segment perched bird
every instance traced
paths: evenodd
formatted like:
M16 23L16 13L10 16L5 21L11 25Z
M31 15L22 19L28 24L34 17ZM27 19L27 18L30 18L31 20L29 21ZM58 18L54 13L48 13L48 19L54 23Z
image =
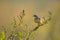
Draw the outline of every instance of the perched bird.
M43 17L41 18L36 15L32 15L34 16L34 22L39 24L40 25L41 25L45 23L45 17Z
M35 24L36 23L40 23L40 19L37 15L33 15L34 19Z
M36 30L40 27L40 17L36 16L38 15L33 15L34 19L34 22L38 24L39 25L30 32L30 33Z
M42 26L47 23L47 21L43 15L41 18L36 15L32 15L34 16L34 22L38 24L37 27L32 30L32 32L37 30L40 26Z

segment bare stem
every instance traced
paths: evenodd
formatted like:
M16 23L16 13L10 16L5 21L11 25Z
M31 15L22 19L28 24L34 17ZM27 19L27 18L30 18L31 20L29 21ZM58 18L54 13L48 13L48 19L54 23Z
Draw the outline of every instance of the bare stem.
M38 26L34 28L34 29L30 31L28 36L26 40L29 40L29 38L32 32L36 31L40 26L38 23Z

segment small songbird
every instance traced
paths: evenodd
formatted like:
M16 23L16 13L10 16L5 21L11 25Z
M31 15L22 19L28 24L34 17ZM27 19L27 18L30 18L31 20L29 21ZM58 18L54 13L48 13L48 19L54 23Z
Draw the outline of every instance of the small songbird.
M40 23L40 19L37 15L33 15L34 19L35 24L36 23Z
M33 15L34 19L34 22L38 24L38 25L34 30L33 28L32 32L36 30L40 27L40 17L36 16L38 15Z
M34 16L34 22L38 24L38 26L34 29L31 31L36 31L39 27L44 25L45 23L45 17L43 17L41 18L36 15L32 15Z
M37 25L42 25L46 23L47 23L47 21L43 15L41 18L36 15L32 15L34 16L34 22L37 23L39 24Z

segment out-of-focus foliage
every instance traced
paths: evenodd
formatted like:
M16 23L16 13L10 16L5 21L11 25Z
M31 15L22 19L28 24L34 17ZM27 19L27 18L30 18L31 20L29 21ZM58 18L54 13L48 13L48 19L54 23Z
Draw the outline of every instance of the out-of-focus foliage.
M17 22L15 17L14 16L12 24L15 29L17 26Z
M0 40L4 40L5 38L5 34L6 36L5 31L6 30L2 30L0 33Z
M16 32L18 33L11 34L15 37L19 37L19 40L23 40L21 32Z
M20 15L17 16L17 17L19 21L18 24L16 18L14 17L12 25L13 25L13 29L19 27L17 26L22 27L27 27L27 23L26 25L23 21L23 17L25 16L25 10L23 10ZM19 31L20 32L12 33L13 38L14 37L18 37L20 39L18 40L23 40L23 38L21 32ZM23 30L23 32L24 32L24 31ZM26 33L26 32L25 31L25 33Z
M33 15L34 16L34 21L38 25L33 29L29 33L29 35L28 34L26 35L27 37L26 37L26 40L29 40L29 38L32 32L36 31L38 28L46 24L48 22L51 20L51 15L53 14L49 11L49 15L48 18L46 18L43 16L42 18L38 17L38 15ZM28 27L27 24L24 23L23 21L23 18L25 16L25 10L22 11L21 15L17 16L18 19L19 20L19 23L17 23L17 21L15 17L13 18L13 23L12 24L13 25L13 30L12 31L14 30L14 28L17 28L19 26L19 27ZM15 33L13 32L10 36L12 37L12 39L14 39L14 37L18 37L19 38L19 40L23 40L24 37L22 36L22 33L20 31L17 32L16 30ZM0 32L0 40L4 40L5 39L5 31L4 30ZM26 32L25 33L26 34ZM24 32L24 31L23 31ZM12 35L12 36L11 36ZM28 36L27 35L28 35Z
M25 10L23 10L20 16L21 20L25 15Z

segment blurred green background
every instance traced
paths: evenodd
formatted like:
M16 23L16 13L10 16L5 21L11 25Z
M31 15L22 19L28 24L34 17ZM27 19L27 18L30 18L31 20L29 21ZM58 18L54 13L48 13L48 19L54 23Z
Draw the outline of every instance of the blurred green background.
M24 9L25 10L25 14L27 15L23 19L25 24L26 23L29 26L27 27L28 28L27 31L29 31L32 30L33 28L35 28L36 24L33 22L33 16L34 14L37 14L38 16L42 17L42 16L45 16L46 17L48 16L48 11L51 11L52 12L52 20L50 22L48 22L49 23L43 26L40 27L37 31L34 32L34 33L32 33L32 35L30 36L30 40L60 40L60 0L0 0L0 30L2 30L1 28L2 28L2 24L6 29L9 32L7 33L9 35L9 34L13 29L12 29L11 23L13 19L13 17L15 17L20 14L21 11ZM50 37L52 35L52 38ZM18 29L19 27L17 28ZM18 20L17 20L18 21ZM52 39L53 38L53 39Z

